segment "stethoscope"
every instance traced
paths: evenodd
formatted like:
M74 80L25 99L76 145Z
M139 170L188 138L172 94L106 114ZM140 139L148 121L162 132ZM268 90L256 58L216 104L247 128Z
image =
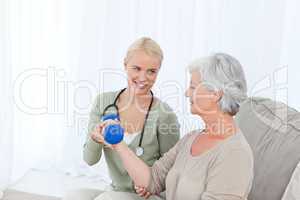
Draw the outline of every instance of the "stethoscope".
M151 101L146 114L145 119L141 133L141 137L140 138L138 147L136 147L135 152L137 156L142 156L144 154L144 150L142 146L143 137L144 135L144 131L149 114L150 111L153 103L154 97L153 98L153 93L150 89L151 97ZM104 116L108 110L108 109L113 108L117 111L118 120L120 120L119 115L119 110L117 104L117 102L120 96L126 89L127 88L125 88L121 90L116 97L113 103L106 106L102 114L102 116Z

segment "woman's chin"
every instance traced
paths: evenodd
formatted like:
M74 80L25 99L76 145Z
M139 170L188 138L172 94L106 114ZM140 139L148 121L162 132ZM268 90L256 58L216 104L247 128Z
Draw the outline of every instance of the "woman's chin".
M194 108L193 110L192 106L190 110L191 114L196 114L196 112Z
M144 89L138 88L134 88L134 94L137 95L147 95L149 91L146 87L145 89L143 88Z
M134 85L130 85L129 88L131 92L131 93L136 94L141 94L145 93L145 90L142 89L137 87Z
M193 105L191 105L191 109L190 110L191 114L196 115L201 115L202 111L201 109L193 107Z

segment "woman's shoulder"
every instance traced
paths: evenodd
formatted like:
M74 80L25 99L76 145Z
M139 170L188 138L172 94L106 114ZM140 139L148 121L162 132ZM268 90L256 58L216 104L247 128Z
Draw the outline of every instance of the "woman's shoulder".
M103 103L103 101L107 101L111 102L112 99L116 99L115 98L119 92L120 91L109 91L105 92L102 92L97 94L95 99L97 99L95 100Z
M113 103L114 100L118 93L118 91L107 91L109 92L105 92L99 93L97 94L94 100L94 104L93 105L99 108L102 108L108 105Z
M167 102L163 101L160 99L156 97L154 97L154 107L153 105L154 110L158 111L160 115L165 116L167 116L171 114L175 114L174 110L173 109Z
M194 140L194 139L197 135L201 134L202 130L198 129L196 130L194 130L185 134L179 141L181 144L182 145L184 146L187 145L190 140Z
M119 90L115 91L110 91L98 93L96 98L99 99L101 99L106 98L104 99L108 98L112 98L116 97L119 91Z
M195 137L203 132L203 130L201 129L197 129L193 130L189 132L186 133L183 138L186 137L184 138L188 138Z
M234 155L231 153L235 152L235 154L243 155L243 156L247 157L252 160L253 160L253 153L251 148L245 137L241 131L239 130L235 135L231 136L233 138L229 138L227 142L222 147L222 152L225 156L226 154L230 155Z

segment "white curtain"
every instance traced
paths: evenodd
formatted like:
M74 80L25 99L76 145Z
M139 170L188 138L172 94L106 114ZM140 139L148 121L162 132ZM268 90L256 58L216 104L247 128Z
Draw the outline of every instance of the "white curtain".
M0 188L20 178L29 168L46 169L53 168L76 174L84 167L81 157L81 149L85 136L89 110L94 97L99 92L121 88L126 85L126 78L123 71L122 61L129 43L142 36L150 36L162 46L165 54L165 60L154 90L155 94L168 103L176 110L185 133L194 124L187 121L188 111L184 91L187 85L188 75L185 68L192 59L214 52L222 51L231 54L240 60L244 67L249 85L249 96L264 96L283 101L300 110L300 97L297 93L299 66L300 26L299 0L249 0L245 1L229 0L101 0L0 0L0 86L1 90L0 153Z

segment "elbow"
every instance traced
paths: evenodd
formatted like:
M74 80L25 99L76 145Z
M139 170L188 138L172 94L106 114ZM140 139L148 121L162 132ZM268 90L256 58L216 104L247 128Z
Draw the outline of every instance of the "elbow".
M84 158L85 163L89 165L90 166L96 165L95 164L99 161L93 160L92 160Z
M96 164L100 160L101 154L96 155L96 154L89 151L86 151L86 149L83 153L83 158L84 162L88 164L90 166L92 166Z

